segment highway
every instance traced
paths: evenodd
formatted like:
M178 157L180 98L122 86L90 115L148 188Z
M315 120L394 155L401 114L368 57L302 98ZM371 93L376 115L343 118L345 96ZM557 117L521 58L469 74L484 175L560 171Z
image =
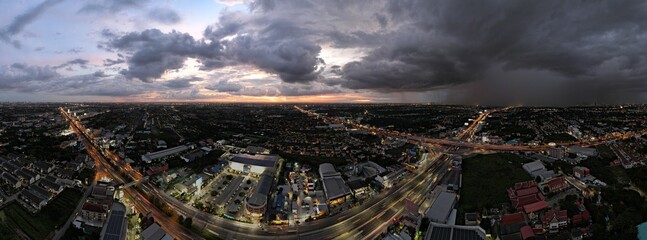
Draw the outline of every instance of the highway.
M440 180L448 168L448 157L444 156L438 160L427 161L427 165L417 174L400 182L397 186L373 198L369 202L336 215L317 220L312 222L302 223L297 227L291 227L283 229L272 227L261 229L258 225L238 222L214 216L191 207L160 191L149 183L143 182L138 186L145 192L155 195L174 208L177 213L193 219L194 225L202 228L226 239L330 239L340 236L345 233L354 232L365 239L370 239L382 233L388 225L389 220L399 215L403 210L404 204L403 200L407 198L411 199L418 203L424 202L425 189L429 189ZM159 210L138 192L127 187L124 191L124 196L136 204L137 210L141 212L152 212L155 218L165 231L178 239L200 239L201 237L185 228ZM99 152L86 131L79 122L71 118L62 108L61 113L69 120L74 130L88 141L88 154L97 161L116 182L122 184L131 180L125 179L110 165L109 159ZM133 171L120 169L133 179L137 179ZM112 155L114 161L119 159Z
M165 215L162 211L158 209L143 196L138 192L131 188L123 189L124 196L134 203L138 211L144 213L151 212L154 218L164 230L176 239L202 239L202 238L188 229L185 228L171 218ZM70 125L76 134L82 137L85 141L86 150L91 158L95 160L97 170L102 170L102 172L97 171L97 174L106 174L118 184L123 184L129 181L125 179L108 163L111 161L101 154L97 147L89 136L87 132L78 121L72 118L61 108L61 113L70 123Z
M141 173L133 169L115 154L109 151L99 152L97 146L84 128L79 122L72 118L61 108L61 112L70 122L75 132L86 138L89 155L98 162L117 183L123 184L134 180L138 182L137 187L141 190L160 199L168 204L179 214L193 219L193 226L212 233L224 239L332 239L336 238L373 239L383 233L389 225L392 219L401 215L404 211L404 200L409 199L419 205L425 200L427 193L433 189L448 171L451 159L447 155L442 155L425 163L408 177L389 190L383 192L361 205L340 213L310 222L304 222L294 226L287 227L263 226L235 221L215 216L201 211L170 196L146 181L141 181ZM496 145L464 142L465 138L470 138L476 133L479 122L483 121L491 112L485 111L466 129L458 135L458 139L454 140L444 139L435 139L410 135L393 131L379 130L355 123L355 127L367 128L371 131L382 136L401 137L407 137L412 142L449 146L448 150L455 150L459 148L477 148L501 151L536 151L543 150L545 146L534 147L515 145ZM151 204L148 199L132 188L124 188L124 195L135 204L139 212L151 212L162 228L177 239L202 239L197 234L182 226ZM320 116L315 113L294 107L310 116ZM328 121L339 121L335 118L329 118ZM129 178L124 180L122 173ZM119 171L115 170L112 166L118 167Z

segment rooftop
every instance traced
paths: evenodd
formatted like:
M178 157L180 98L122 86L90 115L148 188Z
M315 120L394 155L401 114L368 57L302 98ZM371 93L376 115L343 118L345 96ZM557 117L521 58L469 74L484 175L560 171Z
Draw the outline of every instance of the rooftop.
M429 219L433 222L445 223L451 212L454 207L457 195L453 193L445 192L441 192L432 205L425 214Z
M124 240L126 237L126 229L127 227L125 215L126 209L124 205L116 201L111 207L107 222L104 226L101 235L101 240Z
M231 162L235 162L248 165L251 165L267 167L274 167L276 164L277 159L278 161L278 156L276 155L263 155L257 154L259 155L243 154L236 154L231 160Z

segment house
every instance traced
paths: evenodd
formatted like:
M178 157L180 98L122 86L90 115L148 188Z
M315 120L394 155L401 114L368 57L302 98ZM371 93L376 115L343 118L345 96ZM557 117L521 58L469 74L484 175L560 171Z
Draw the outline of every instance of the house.
M54 166L53 164L41 161L36 161L32 166L34 169L35 170L41 173L49 173L54 170Z
M550 209L544 216L543 220L544 228L549 231L552 232L556 232L564 228L568 225L568 219L567 212L568 211L564 210Z
M47 190L37 185L33 185L29 187L31 188L30 189L33 193L38 195L47 201L51 200L53 198L53 194Z
M18 178L22 180L25 185L29 185L34 183L35 181L39 179L39 175L24 168L22 169L17 171L16 174L18 177Z
M5 182L14 188L19 188L22 186L22 182L17 178L11 174L7 172L3 172L1 175L2 179L4 179Z
M40 186L41 186L47 189L52 192L56 193L57 194L63 191L64 187L61 185L50 180L51 179L44 178L39 182Z
M86 224L99 227L102 226L106 219L108 211L107 205L103 205L98 203L90 202L85 202L82 207L80 216L85 220Z
M47 200L35 194L31 191L24 189L19 193L20 198L33 207L37 210L39 210L46 205L47 205Z
M574 224L578 224L582 222L587 222L591 220L591 216L589 211L588 210L584 210L577 214L572 217L571 222Z

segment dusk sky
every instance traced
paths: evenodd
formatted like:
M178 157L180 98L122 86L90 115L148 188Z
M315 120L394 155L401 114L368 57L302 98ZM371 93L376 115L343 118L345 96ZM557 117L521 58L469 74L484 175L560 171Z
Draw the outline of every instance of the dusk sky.
M0 1L0 101L95 101L118 102L147 101L298 102L415 102L497 104L521 103L541 105L647 103L647 1L531 1L341 0L175 0L153 1L131 0L40 0Z

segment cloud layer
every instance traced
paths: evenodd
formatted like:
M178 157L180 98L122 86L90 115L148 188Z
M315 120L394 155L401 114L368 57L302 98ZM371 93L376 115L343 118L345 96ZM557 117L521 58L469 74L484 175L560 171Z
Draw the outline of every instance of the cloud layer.
M297 96L359 94L387 101L398 101L409 98L392 98L409 93L419 96L429 95L435 101L443 95L446 102L459 103L504 104L512 102L535 104L573 104L586 103L647 102L647 17L647 2L636 0L621 1L607 0L585 1L525 1L375 0L341 1L292 0L220 1L228 6L210 15L211 22L195 22L193 16L180 9L145 1L118 0L88 3L75 10L80 16L100 15L100 19L109 19L113 15L125 16L125 28L107 24L102 31L92 33L103 56L100 60L83 54L97 50L72 46L64 48L85 50L70 52L69 58L44 66L4 63L0 77L0 89L17 89L21 86L31 86L42 79L73 81L73 76L55 71L62 68L95 81L118 81L135 86L154 86L148 89L142 87L128 94L150 94L154 91L168 91L159 96L201 99L210 96L206 93L234 96ZM29 8L0 30L0 40L16 47L22 46L18 35L45 11L61 1L48 0Z

